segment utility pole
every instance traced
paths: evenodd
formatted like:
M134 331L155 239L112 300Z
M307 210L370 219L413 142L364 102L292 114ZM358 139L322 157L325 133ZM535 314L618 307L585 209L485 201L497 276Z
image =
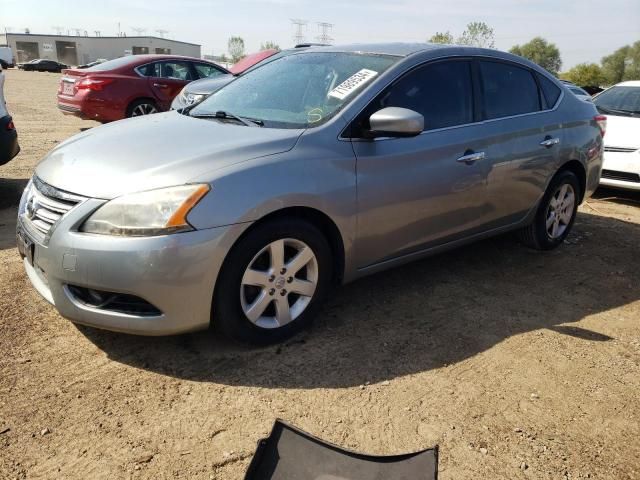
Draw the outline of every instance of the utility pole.
M63 35L64 27L62 26L52 26L51 28L56 31L56 34L59 35Z
M305 43L306 39L306 36L303 30L307 30L306 29L308 22L307 20L297 19L291 19L291 24L295 27L295 32L293 36L294 45Z
M159 37L161 38L165 38L165 34L168 34L169 32L168 30L162 29L156 29L155 32L158 33Z
M146 32L146 28L134 27L130 27L132 31L136 33L138 37L142 35L142 33Z
M319 34L316 38L320 43L326 44L330 44L334 40L329 34L331 29L333 28L334 24L329 23L325 22L317 22Z

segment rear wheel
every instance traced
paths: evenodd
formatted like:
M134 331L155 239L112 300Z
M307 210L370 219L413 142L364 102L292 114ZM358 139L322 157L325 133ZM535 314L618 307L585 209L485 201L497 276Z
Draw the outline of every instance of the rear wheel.
M564 169L556 175L550 184L540 204L534 220L531 224L518 232L522 242L529 247L540 250L550 250L561 244L570 232L576 216L580 193L579 180L573 172Z
M227 335L239 341L257 344L266 344L280 341L294 334L309 325L327 294L332 274L332 265L330 248L323 234L312 224L305 221L282 219L260 225L240 241L229 254L219 277L214 301L213 318L214 325Z
M157 113L158 109L156 105L152 100L148 99L141 99L135 101L130 104L127 110L127 118Z

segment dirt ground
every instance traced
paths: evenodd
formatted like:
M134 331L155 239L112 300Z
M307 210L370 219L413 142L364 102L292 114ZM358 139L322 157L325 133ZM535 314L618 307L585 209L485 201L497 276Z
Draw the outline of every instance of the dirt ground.
M234 345L208 332L165 338L142 338L78 327L61 317L30 287L14 244L15 215L19 196L39 159L59 141L96 124L61 115L54 102L59 75L8 70L5 94L20 135L22 154L0 170L0 478L112 479L117 478L241 479L258 442L277 416L337 445L373 454L395 454L440 445L440 479L639 479L640 470L640 195L603 190L581 207L575 228L564 246L548 254L528 250L507 235L367 278L337 290L312 329L284 345L258 349Z

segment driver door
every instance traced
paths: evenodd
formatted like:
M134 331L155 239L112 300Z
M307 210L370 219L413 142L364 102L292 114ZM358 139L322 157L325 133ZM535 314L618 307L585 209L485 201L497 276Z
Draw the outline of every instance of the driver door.
M353 133L369 128L368 119L372 113L386 107L404 107L420 113L425 117L425 129L420 135L409 138L378 138L373 141L355 137L352 144L357 158L358 218L357 258L358 268L364 268L455 240L481 230L490 212L490 205L487 200L487 164L482 160L464 161L463 156L475 153L482 155L486 148L482 123L475 123L479 114L474 106L472 66L470 61L457 59L429 63L404 75L373 101L353 127Z
M194 80L194 75L190 63L186 61L175 61L163 61L154 63L148 71L148 84L158 102L161 111L168 110L173 100L186 84Z

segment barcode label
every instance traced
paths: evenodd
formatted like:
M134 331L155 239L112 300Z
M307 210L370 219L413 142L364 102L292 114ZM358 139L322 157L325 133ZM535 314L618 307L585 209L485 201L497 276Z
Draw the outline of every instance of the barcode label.
M327 94L328 96L343 100L364 84L368 82L376 76L378 75L378 72L366 69L362 69L347 79Z

